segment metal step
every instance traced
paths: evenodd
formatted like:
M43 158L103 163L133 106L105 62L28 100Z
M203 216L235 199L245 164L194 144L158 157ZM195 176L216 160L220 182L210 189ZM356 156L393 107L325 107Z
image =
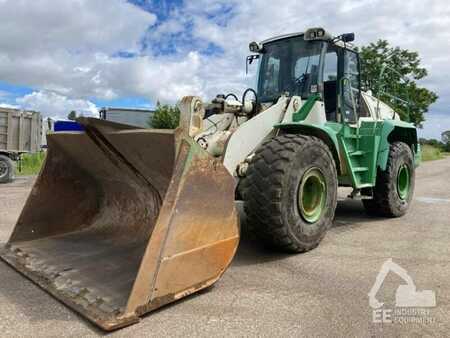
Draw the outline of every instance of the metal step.
M350 152L349 155L352 156L361 156L367 153L363 151L353 151L355 152Z
M363 184L359 184L358 187L360 189L365 188L369 188L374 186L370 183L361 183Z
M354 169L353 167L353 172L364 172L368 171L368 168L366 167L355 167Z

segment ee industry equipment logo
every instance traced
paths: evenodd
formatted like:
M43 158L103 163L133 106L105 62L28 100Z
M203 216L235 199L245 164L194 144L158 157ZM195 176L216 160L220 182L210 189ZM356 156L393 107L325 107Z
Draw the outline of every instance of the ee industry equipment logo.
M417 291L415 284L405 269L397 264L390 258L384 262L376 278L376 281L368 294L369 298L369 305L373 310L372 317L373 323L394 323L405 324L410 323L429 324L435 322L435 318L430 316L430 308L436 307L436 296L434 291L430 290ZM390 308L384 307L384 303L380 302L376 297L385 279L390 272L396 273L406 284L399 285L395 293L395 308Z

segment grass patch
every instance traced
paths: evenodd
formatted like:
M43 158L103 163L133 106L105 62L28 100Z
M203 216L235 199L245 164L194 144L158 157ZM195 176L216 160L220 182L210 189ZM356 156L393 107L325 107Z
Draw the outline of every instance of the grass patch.
M40 153L28 154L23 154L22 156L21 167L21 172L17 166L16 174L20 176L22 176L37 175L39 172L41 168L44 161L46 152L38 152Z
M425 161L429 161L441 159L445 156L444 155L439 148L430 145L424 144L426 145L422 145L422 160Z

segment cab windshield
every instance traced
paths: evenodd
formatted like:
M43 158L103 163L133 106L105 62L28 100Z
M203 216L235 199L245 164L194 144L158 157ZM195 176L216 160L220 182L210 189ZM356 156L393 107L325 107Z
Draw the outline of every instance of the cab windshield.
M317 41L305 41L302 35L297 37L290 38L272 42L265 44L260 67L258 85L258 95L262 103L276 100L282 94L287 92L291 95L301 96L302 98L306 98L313 93L318 92L318 86L320 57L323 45L323 42Z

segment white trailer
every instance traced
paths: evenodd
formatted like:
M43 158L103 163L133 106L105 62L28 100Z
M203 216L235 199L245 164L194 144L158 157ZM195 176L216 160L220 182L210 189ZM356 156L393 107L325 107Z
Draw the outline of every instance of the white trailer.
M0 183L4 183L12 181L14 177L14 165L13 161L19 160L21 154L26 153L34 153L40 151L41 147L41 142L43 135L42 122L42 118L40 113L32 111L25 111L16 109L4 108L0 108Z

